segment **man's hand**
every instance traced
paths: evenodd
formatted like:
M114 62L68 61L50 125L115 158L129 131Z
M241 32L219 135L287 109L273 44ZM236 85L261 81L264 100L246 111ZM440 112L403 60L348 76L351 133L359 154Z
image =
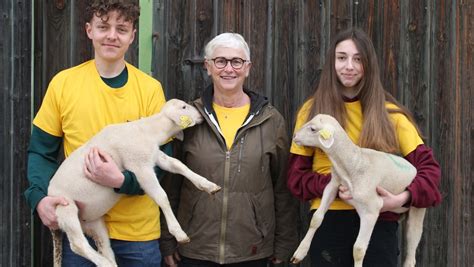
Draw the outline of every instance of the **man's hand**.
M66 206L69 204L64 197L59 197L47 196L41 199L36 208L36 210L43 224L51 230L56 230L59 228L58 225L57 217L55 212L57 205L61 205Z
M179 252L174 252L174 254L166 256L164 256L165 265L169 267L174 267L178 266L178 263L181 259L178 253Z
M120 188L123 183L125 178L111 156L95 147L93 147L85 157L84 172L89 179L99 184L107 187L116 188Z

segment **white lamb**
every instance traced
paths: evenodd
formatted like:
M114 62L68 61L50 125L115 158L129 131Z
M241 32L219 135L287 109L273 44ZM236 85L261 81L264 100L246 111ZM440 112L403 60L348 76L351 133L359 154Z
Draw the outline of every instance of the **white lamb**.
M292 258L292 263L298 263L307 255L313 236L320 225L327 210L338 194L338 187L342 184L348 188L353 197L349 204L354 206L360 217L360 229L353 248L354 266L361 267L372 232L383 204L383 199L376 193L376 187L380 186L394 194L398 194L404 191L414 178L417 172L414 166L404 159L394 155L370 149L359 147L353 143L336 119L328 115L318 114L295 134L293 140L296 144L321 148L326 154L332 163L331 180L324 190L320 206L313 215L308 231ZM406 227L406 257L403 267L415 266L415 252L421 237L424 217L426 209L410 207ZM398 213L407 212L407 208L401 208Z
M172 137L180 133L185 128L202 122L202 115L193 107L180 100L173 99L168 101L163 107L161 112L152 116L131 122L107 126L90 140L71 154L61 165L50 182L48 190L48 196L64 196L70 204L66 206L58 205L56 211L59 226L67 235L74 252L90 260L99 266L116 266L114 254L111 248L107 229L102 217L121 197L111 188L105 187L93 182L86 177L83 171L84 157L92 147L97 147L108 153L122 170L130 170L135 174L141 187L160 207L166 219L170 233L174 235L179 243L189 242L189 238L181 228L172 211L166 194L160 185L154 172L154 166L158 165L161 169L185 176L198 188L212 194L220 190L220 187L201 176L193 172L178 160L168 156L159 150L159 146L165 143ZM53 239L55 247L55 266L60 266L60 239L57 231L53 231ZM94 250L88 243L82 230L94 239L100 253ZM81 203L80 220L78 216L78 208L75 202Z

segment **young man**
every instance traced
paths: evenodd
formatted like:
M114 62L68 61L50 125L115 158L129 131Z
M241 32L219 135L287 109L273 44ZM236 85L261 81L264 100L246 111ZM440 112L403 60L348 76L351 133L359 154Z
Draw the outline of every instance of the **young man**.
M30 206L39 216L44 225L51 229L58 229L55 206L68 204L63 197L47 196L47 189L50 179L58 168L57 157L62 143L66 157L103 128L109 124L131 121L158 113L165 101L163 91L160 83L126 62L124 56L135 37L137 21L140 13L138 1L126 0L122 1L104 0L91 0L86 13L87 19L86 32L94 47L94 59L58 73L50 83L41 107L34 119L28 155L28 179L31 185L24 194ZM145 195L124 195L114 208L106 214L105 219L108 228L112 246L119 266L159 266L161 259L158 241L160 235L159 208L152 199ZM140 189L133 174L126 171L123 174L109 167L107 159L102 159L103 169L110 177L91 178L106 186L113 187L119 193L138 193ZM92 263L72 252L66 236L63 241L63 266L94 266Z

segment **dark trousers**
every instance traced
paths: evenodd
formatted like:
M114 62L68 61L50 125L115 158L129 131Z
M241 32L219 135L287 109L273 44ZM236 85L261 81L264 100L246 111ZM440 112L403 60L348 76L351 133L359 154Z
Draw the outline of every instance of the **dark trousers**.
M311 258L311 265L321 267L345 267L354 265L353 256L353 247L359 231L360 220L355 210L351 211L344 210L344 211L329 210L325 215L324 220L314 236L309 253ZM397 267L399 251L398 244L398 222L378 221L376 224L370 240L363 264L364 267Z
M181 256L181 260L179 263L179 267L218 267L222 266L229 267L266 267L268 262L268 259L264 259L249 261L237 263L229 264L220 264L213 262L209 261L199 260L188 258Z
M161 260L161 255L158 240L144 241L126 241L111 239L111 246L115 256L118 266L133 267L149 267L160 266ZM63 233L62 260L62 267L94 267L96 265L87 259L74 253L71 249L67 236ZM95 243L91 238L87 238L91 246L95 249L97 249Z

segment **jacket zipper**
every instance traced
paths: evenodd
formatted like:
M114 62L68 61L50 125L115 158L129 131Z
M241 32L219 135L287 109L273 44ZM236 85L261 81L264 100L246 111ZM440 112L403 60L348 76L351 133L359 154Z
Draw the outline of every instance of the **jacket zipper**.
M225 260L225 253L226 231L227 218L228 208L228 192L230 176L230 151L226 151L226 156L224 170L225 171L224 176L223 200L222 214L221 221L220 238L219 253L219 260L220 264L224 264Z
M237 172L240 173L241 171L241 165L242 153L243 149L244 137L241 137L240 140L239 152L238 165Z

